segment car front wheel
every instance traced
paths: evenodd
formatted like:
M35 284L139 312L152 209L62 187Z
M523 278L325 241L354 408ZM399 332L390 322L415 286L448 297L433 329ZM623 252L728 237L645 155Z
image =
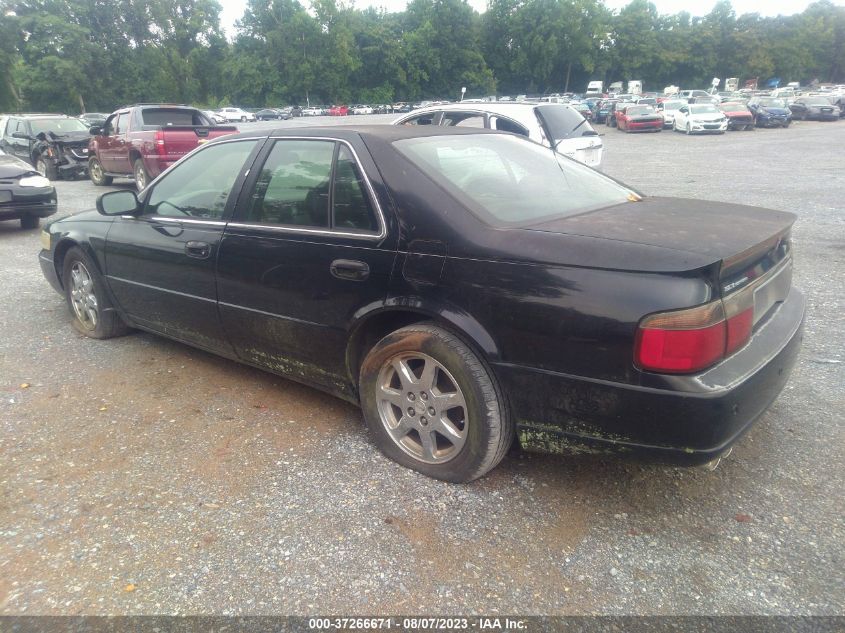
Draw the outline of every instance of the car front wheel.
M73 325L76 330L88 337L99 339L111 338L127 333L129 329L114 309L105 291L104 281L91 258L80 248L75 246L66 253L63 264L63 284L66 298L73 317Z
M52 161L48 160L42 156L39 156L36 160L35 166L36 170L43 174L48 180L53 181L58 179L58 172L56 167Z
M402 328L384 337L367 354L360 371L359 390L364 418L376 443L385 455L402 465L434 478L456 483L469 482L485 474L499 463L512 443L514 433L512 423L501 394L490 371L472 350L453 334L432 324L418 324Z
M92 182L96 186L104 186L111 185L113 181L113 178L105 175L104 171L100 162L97 158L91 158L89 161L89 176Z
M28 214L20 216L20 225L23 230L29 230L34 229L38 227L40 223L40 217Z

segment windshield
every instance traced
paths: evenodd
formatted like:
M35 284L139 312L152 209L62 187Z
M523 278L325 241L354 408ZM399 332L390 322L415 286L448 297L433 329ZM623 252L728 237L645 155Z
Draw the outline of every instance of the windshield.
M569 138L577 129L579 136L586 120L578 111L571 107L566 105L552 105L535 108L535 112L543 125L550 140L553 147L557 141Z
M694 105L690 105L690 112L694 114L700 114L719 113L719 111L714 105L710 104L696 104Z
M739 112L748 111L748 108L744 105L740 103L727 102L719 105L720 109L725 112Z
M630 116L634 116L650 114L654 112L653 108L649 106L643 106L639 107L629 107L625 110L625 114Z
M662 103L662 107L664 111L674 111L687 104L687 102L683 101L666 101Z
M760 99L759 104L765 107L786 108L785 102L783 100L772 98L768 98L764 99Z
M88 132L88 128L84 122L74 118L46 118L42 119L31 119L30 122L33 137L39 135L37 134L52 132L57 135L62 135L71 132Z
M517 137L491 134L422 137L395 141L394 146L433 180L461 202L483 221L493 225L526 226L546 219L569 216L639 199L634 192L578 162L563 157L537 144Z

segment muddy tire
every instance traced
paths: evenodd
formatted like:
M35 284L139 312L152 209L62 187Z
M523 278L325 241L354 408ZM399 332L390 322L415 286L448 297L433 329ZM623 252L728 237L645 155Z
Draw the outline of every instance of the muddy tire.
M364 418L375 442L386 456L402 465L434 478L455 483L469 482L485 474L500 462L513 441L514 428L503 396L486 364L457 336L435 325L422 323L402 328L384 337L369 351L360 369L359 390Z
M133 173L137 191L141 191L149 184L150 180L148 173L143 164L143 159L139 158L133 162Z
M112 184L113 178L110 176L106 176L98 158L93 157L89 159L88 170L90 179L95 186L107 186Z
M106 292L104 281L95 264L85 252L78 247L73 247L66 253L63 263L63 285L66 299L73 319L72 324L77 331L86 336L97 339L105 339L123 335L129 332L129 328L114 309Z

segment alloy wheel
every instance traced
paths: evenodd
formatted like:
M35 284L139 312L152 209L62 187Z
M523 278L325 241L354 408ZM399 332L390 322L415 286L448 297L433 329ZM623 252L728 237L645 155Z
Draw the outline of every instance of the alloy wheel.
M447 369L435 359L421 352L396 355L385 363L379 373L376 389L380 419L393 442L403 451L418 460L430 464L438 464L447 462L457 456L466 442L468 429L466 400L457 382Z
M94 330L97 326L99 319L97 299L94 290L92 277L82 261L76 261L71 268L71 277L70 298L73 309L80 323L88 330Z

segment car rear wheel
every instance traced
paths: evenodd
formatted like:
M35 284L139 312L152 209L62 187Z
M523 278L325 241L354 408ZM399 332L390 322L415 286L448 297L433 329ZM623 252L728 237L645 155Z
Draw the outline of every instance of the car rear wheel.
M126 334L129 329L114 309L105 291L104 281L90 257L80 247L73 247L66 253L63 264L63 282L66 298L73 317L73 327L86 336L98 339L105 339Z
M29 230L34 229L38 227L40 223L40 217L26 214L20 217L20 225L23 230Z
M104 186L111 185L113 181L112 177L105 175L104 171L100 162L97 158L91 158L89 161L89 176L92 182L96 186Z
M36 160L35 165L35 169L41 173L51 181L57 180L58 176L57 168L53 163L42 156L39 156Z
M139 158L133 162L133 172L137 190L140 191L144 189L149 182L149 177L143 163L143 159Z
M240 118L241 122L245 122L247 121L247 117L245 116L243 116Z
M417 324L402 328L386 336L369 351L360 369L359 390L364 418L376 443L385 455L402 465L434 478L457 483L469 482L485 474L500 462L513 440L513 426L502 396L490 371L474 352L452 333L431 324Z

